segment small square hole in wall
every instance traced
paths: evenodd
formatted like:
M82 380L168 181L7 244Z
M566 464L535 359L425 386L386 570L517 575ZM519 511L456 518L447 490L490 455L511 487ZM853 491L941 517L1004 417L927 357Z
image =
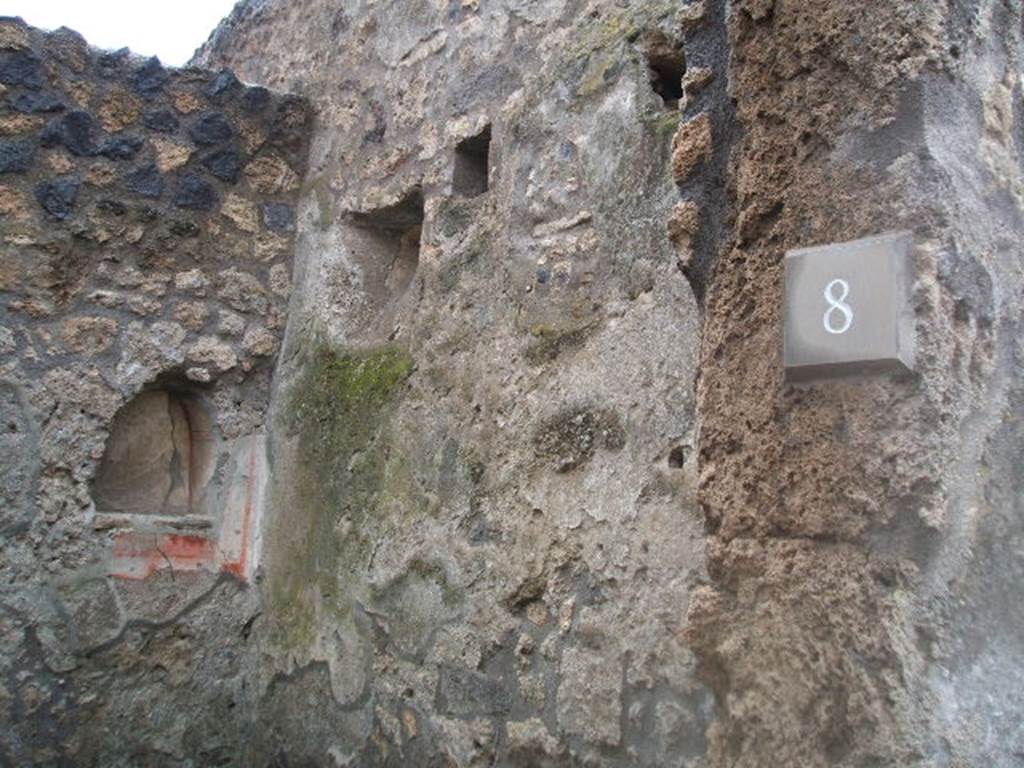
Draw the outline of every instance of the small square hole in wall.
M644 34L640 46L646 61L650 83L653 90L661 99L667 109L676 109L683 96L682 80L686 70L684 53L679 42L658 31L654 31Z
M424 199L420 189L415 189L395 204L371 211L354 213L349 216L350 226L347 230L347 240L350 250L363 269L365 298L373 305L386 306L391 305L403 296L412 284L418 268L424 212Z
M467 197L477 196L487 192L489 185L489 159L491 139L491 126L487 125L480 133L463 140L456 146L453 179L453 193Z

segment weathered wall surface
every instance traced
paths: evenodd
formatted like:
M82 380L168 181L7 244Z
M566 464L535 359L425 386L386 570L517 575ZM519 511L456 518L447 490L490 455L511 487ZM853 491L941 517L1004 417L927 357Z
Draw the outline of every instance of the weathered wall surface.
M0 23L0 207L4 437L0 567L0 704L15 728L0 734L6 762L190 765L1016 766L1024 753L1024 628L1015 588L1024 575L1021 485L1021 174L1020 5L956 2L451 0L253 0L240 4L196 57L200 64L308 98L317 116L308 123L300 103L200 70L166 73L153 63L90 52L75 36ZM780 365L784 251L895 230L913 231L918 365L912 374L787 385ZM140 424L166 440L121 440Z
M13 19L0 20L0 570L0 758L2 764L175 764L187 754L202 765L227 742L237 751L230 710L240 699L237 670L242 627L259 610L254 594L238 585L252 573L252 539L265 469L265 422L274 357L283 334L290 275L296 189L304 168L308 113L302 100L242 86L230 73L164 70L157 61L92 50L70 30L45 35Z
M699 655L702 677L716 692L717 718L709 734L710 758L715 765L1020 765L1021 756L1021 614L1010 595L1022 569L1019 482L1007 466L1019 458L1021 275L1019 5L1003 3L848 3L757 0L732 4L730 91L736 105L730 180L735 200L733 228L710 275L698 392L700 499L707 521L709 584L692 595L686 635ZM918 277L914 292L919 351L915 374L795 386L784 384L780 356L782 257L788 248L854 239L892 229L914 231Z
M253 748L322 760L327 749L343 764L699 765L711 699L694 677L692 656L678 637L691 587L703 574L702 525L694 502L693 387L697 346L697 306L666 234L666 222L678 196L670 171L670 150L679 112L652 88L645 54L676 56L692 19L673 2L395 2L380 3L283 2L246 4L222 27L198 60L208 67L232 66L246 79L297 91L318 105L318 118L299 218L295 290L273 407L273 486L265 546L265 611L253 629L264 655L266 738ZM277 722L282 701L303 697L314 685L318 711L332 713L331 739L309 739L306 725ZM490 126L488 191L466 184L459 143ZM387 239L419 244L418 259Z

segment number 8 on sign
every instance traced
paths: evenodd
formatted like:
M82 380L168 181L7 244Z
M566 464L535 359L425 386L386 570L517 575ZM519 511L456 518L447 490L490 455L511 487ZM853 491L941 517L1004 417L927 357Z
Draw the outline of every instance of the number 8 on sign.
M845 333L849 330L853 322L854 316L852 309L845 302L850 292L850 285L844 279L834 279L825 287L824 297L829 306L823 317L823 324L826 331L831 334L838 335ZM842 314L843 319L842 324L837 326L835 322L837 312ZM839 296L834 295L837 288L842 292Z

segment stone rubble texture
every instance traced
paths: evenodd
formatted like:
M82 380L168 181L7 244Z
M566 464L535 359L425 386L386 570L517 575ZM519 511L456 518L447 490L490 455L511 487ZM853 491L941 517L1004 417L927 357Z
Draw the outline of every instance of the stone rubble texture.
M722 0L242 0L183 71L121 52L99 53L68 29L46 33L0 18L0 713L0 764L136 766L1019 766L1024 757L1024 626L1017 592L1023 577L1022 276L1016 252L1024 224L1020 70L1022 10L1018 2ZM780 356L784 251L905 229L915 233L916 372L796 385L785 383ZM214 459L194 510L175 519L98 510L95 481L104 456L183 456L182 418L210 438ZM113 421L156 390L200 402L210 424L176 405L168 444L110 445ZM160 541L228 548L238 498L256 518L251 571L171 558ZM127 533L160 551L145 579L121 573ZM659 74L677 49L679 84Z
M218 439L209 505L219 509L234 488L230 469L248 439L265 437L274 354L284 334L288 297L277 274L291 270L291 235L271 233L252 215L253 227L238 226L233 210L270 205L294 209L296 191L259 192L248 180L226 180L207 172L189 130L197 120L174 105L186 95L229 130L222 132L218 151L231 152L257 176L262 157L303 174L310 109L302 99L249 87L215 98L210 87L221 75L196 69L167 71L154 60L94 50L69 29L44 34L13 18L0 21L0 119L4 135L0 142L0 325L0 408L3 430L0 464L0 721L0 763L7 765L92 765L167 764L186 759L209 765L192 715L216 728L229 721L216 713L230 702L232 658L241 651L236 631L258 610L258 598L215 572L159 572L143 582L116 578L116 552L126 533L147 537L154 524L104 513L120 511L99 493L100 467L115 416L161 396L163 406L134 417L136 432L110 455L121 502L141 511L162 512L152 494L184 507L183 490L155 480L149 489L122 483L159 475L184 437L180 415L171 430L163 384L198 382ZM170 535L189 535L212 522L187 516L171 523ZM191 178L209 205L195 206L180 195ZM258 238L272 234L285 240L282 249L265 253ZM116 466L132 462L142 475L119 479ZM264 137L241 148L237 136L247 133ZM202 659L193 654L191 637L201 637ZM206 623L198 635L185 628L196 619ZM253 92L260 95L257 109L247 102ZM218 750L225 734L209 737Z

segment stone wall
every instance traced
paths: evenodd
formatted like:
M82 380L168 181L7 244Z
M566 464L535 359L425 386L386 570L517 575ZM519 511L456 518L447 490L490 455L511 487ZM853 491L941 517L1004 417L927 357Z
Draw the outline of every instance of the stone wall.
M659 0L245 0L195 56L205 70L164 71L157 63L89 51L73 33L40 34L12 21L0 22L0 261L3 440L0 533L0 707L14 727L0 733L0 763L127 765L1017 766L1024 751L1024 632L1015 589L1024 575L1020 464L1022 298L1021 11L1018 3ZM781 358L784 252L898 229L913 232L915 371L795 384L785 381ZM313 103L240 85L221 68Z
M208 675L191 690L183 678L238 641L238 629L255 609L240 584L252 576L265 470L265 423L272 368L285 327L295 226L294 204L305 161L309 114L303 100L240 84L229 71L167 70L156 60L94 50L72 31L43 34L12 18L0 21L0 410L4 427L0 439L0 713L0 762L7 764L124 764L141 742L149 753L177 755L187 731L227 682L223 675ZM215 595L217 604L205 627L213 639L184 641L181 627ZM167 640L184 654L177 664L160 636L163 625L177 620Z
M320 110L299 217L294 301L272 409L274 469L265 541L265 608L252 636L263 652L267 738L253 747L256 762L276 745L292 758L369 765L700 765L712 699L694 676L693 657L679 638L690 588L703 577L702 532L695 491L693 396L698 309L665 228L678 195L670 170L671 140L679 121L685 40L698 17L674 2L408 2L338 4L308 1L241 4L197 59L207 67L232 66L247 79L302 93ZM331 713L331 738L310 738L310 726L281 713L313 688L317 710Z
M709 583L692 594L686 633L719 705L709 736L709 757L714 765L901 766L1018 765L1023 751L1021 615L1005 591L1020 580L1022 536L1018 480L1005 464L1020 456L1019 411L1021 298L1020 5L997 3L751 1L733 3L728 22L735 124L714 123L712 131L732 142L728 179L734 225L712 258L698 383L700 502L707 522ZM792 385L782 370L783 256L787 249L852 240L890 230L913 231L916 278L912 294L919 356L914 373Z

